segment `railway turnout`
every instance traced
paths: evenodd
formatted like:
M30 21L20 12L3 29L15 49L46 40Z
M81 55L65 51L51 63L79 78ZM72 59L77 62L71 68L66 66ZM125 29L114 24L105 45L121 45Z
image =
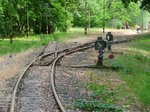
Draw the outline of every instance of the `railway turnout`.
M70 56L73 54L85 52L85 51L91 49L92 51L95 46L95 39L94 41L82 44L74 43L68 45L64 45L56 42L53 46L53 50L50 51L45 49L48 49L48 45L45 46L41 52L41 54L28 65L22 74L19 78L13 90L13 92L10 98L10 102L8 104L7 112L60 112L69 112L78 111L72 107L73 103L72 104L73 100L72 96L71 99L67 93L67 90L65 86L65 84L62 84L65 77L60 78L61 76L57 77L58 72L57 71L62 63L61 64L61 59L68 57L66 56ZM133 40L134 38L130 39L127 39L119 40L112 42L112 44L116 44ZM59 79L63 79L61 82Z

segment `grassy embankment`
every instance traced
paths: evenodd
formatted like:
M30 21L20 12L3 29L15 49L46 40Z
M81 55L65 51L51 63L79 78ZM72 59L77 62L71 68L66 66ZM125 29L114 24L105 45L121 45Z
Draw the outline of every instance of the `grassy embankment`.
M75 28L73 29L72 29L65 33L63 32L55 32L54 34L46 35L42 34L38 35L32 35L27 38L28 37L14 37L13 42L13 44L11 44L9 43L9 39L4 39L0 41L0 55L6 55L4 54L19 52L24 51L31 48L38 48L42 46L47 44L50 41L64 41L69 38L73 38L77 36L79 36L84 37L83 30L84 29L79 28Z
M115 66L119 66L123 68L119 70L120 75L122 78L122 79L126 81L130 87L134 90L135 94L139 97L140 101L145 105L150 105L150 35L143 35L143 36L134 42L129 43L127 48L128 48L129 52L128 50L123 56L119 56L119 57L115 59L113 65Z
M124 111L122 110L127 109L132 108L132 104L135 102L141 102L141 103L144 107L142 108L149 108L150 104L150 35L144 35L135 41L129 43L124 46L127 51L124 52L124 55L118 55L112 62L111 60L110 66L116 67L120 68L116 70L111 69L107 70L100 69L100 72L90 71L89 75L88 75L91 82L87 83L88 84L83 84L86 89L91 91L92 92L90 100L85 100L81 99L76 101L75 103L75 107L85 110L90 111L115 111L113 112L120 111ZM120 107L116 106L116 103L120 105ZM117 79L118 75L121 78ZM115 80L119 82L115 82L112 80ZM114 75L112 74L116 74L116 76ZM138 101L136 100L139 99Z

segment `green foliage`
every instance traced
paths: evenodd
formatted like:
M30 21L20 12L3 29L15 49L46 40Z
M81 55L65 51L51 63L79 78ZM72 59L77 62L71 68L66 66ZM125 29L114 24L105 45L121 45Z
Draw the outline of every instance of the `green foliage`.
M128 6L130 2L134 2L137 3L137 2L141 3L141 4L140 8L143 9L150 11L150 7L149 0L122 0L123 4L124 2L125 7L129 7Z
M113 91L106 85L101 85L95 82L98 82L94 79L96 78L94 74L93 76L93 73L90 73L89 76L91 82L90 82L86 84L82 84L82 87L90 91L90 98L86 100L87 99L79 99L75 100L74 106L77 108L87 111L92 112L90 111L102 112L106 111L107 112L122 112L123 110L119 107L116 105L114 105L115 95L114 91Z
M131 2L128 7L128 11L127 9L128 14L129 15L127 15L129 19L127 20L131 23L129 24L133 26L138 23L137 22L136 20L135 22L136 18L138 18L140 15L141 11L138 5L139 4L137 4L133 2Z
M149 55L150 47L150 42L149 35L145 35L147 36L142 36L144 37L137 40L136 41L129 44L130 47L128 47L131 51L127 52L125 55L121 56L120 56L113 61L113 65L116 66L120 66L123 68L119 70L121 71L120 72L121 76L129 85L134 91L141 101L146 105L150 105L150 96L149 98L150 91L149 86L150 88L150 77L149 79L150 73L150 58L148 57L150 54Z
M75 107L83 110L91 112L91 111L100 112L122 112L122 109L114 105L110 105L106 104L99 100L88 101L80 99L81 100L76 100L75 103Z
M148 24L149 18L149 12L144 12L140 10L140 5L147 4L147 2L145 3L146 0L139 2L133 0L129 1L117 0L43 0L45 1L39 0L1 0L0 3L0 33L3 37L10 36L11 32L14 35L23 35L27 34L27 31L38 34L44 33L45 34L49 34L54 32L58 30L64 32L66 32L70 26L83 27L87 30L87 28L94 27L102 27L105 20L105 26L106 26L110 28L122 28L125 23L129 21L129 25L133 26L136 24L142 25L143 21L146 29ZM140 16L144 13L143 19L142 16ZM128 4L124 7L125 5L123 4Z
M40 33L53 33L55 30L66 31L71 22L72 19L70 11L71 8L67 9L61 4L66 3L66 1L62 1L56 0L57 1L52 0L52 1L47 0L43 1L39 0L15 0L17 1L11 0L3 0L1 1L0 2L0 18L1 16L0 25L0 34L4 36L6 36L10 35L11 31L11 26L13 31L12 33L15 35L21 34L25 34L27 31L27 30L29 26L29 30L34 32L35 33L39 34ZM74 0L70 3L69 2L70 6L72 4Z
M142 18L139 18L141 13L140 5L139 4L134 2L130 2L127 7L124 7L124 5L122 2L122 0L114 1L116 0L105 0L105 3L104 0L95 0L91 1L87 0L88 1L83 1L79 2L79 6L77 8L76 15L74 15L74 26L80 26L85 27L86 24L89 27L102 27L103 25L103 20L105 21L106 27L113 28L122 28L126 22L129 22L129 25L132 26L136 25L137 24L142 25L138 22L142 23ZM146 18L146 16L143 17ZM145 22L148 23L148 22L149 21ZM87 4L87 8L86 6ZM148 16L148 13L147 14Z
M113 103L113 99L112 96L114 95L113 91L109 90L107 86L103 85L101 85L94 83L90 83L86 85L88 86L86 88L92 91L91 97L96 100L97 99L101 100L102 101L108 103L106 104L110 104Z
M112 111L110 112L122 112L123 110L119 107L115 105L112 105L113 103L112 99L113 100L112 96L114 95L112 91L109 90L107 86L101 85L94 83L88 83L86 86L86 88L92 92L91 95L91 99L89 100L84 100L80 99L75 101L75 107L83 110L90 111L90 112L92 111L101 112L105 111L108 112Z

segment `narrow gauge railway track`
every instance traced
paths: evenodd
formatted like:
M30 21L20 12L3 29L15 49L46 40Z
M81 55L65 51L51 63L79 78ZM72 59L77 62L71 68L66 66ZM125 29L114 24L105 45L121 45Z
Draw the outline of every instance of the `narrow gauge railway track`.
M19 97L18 96L20 89L20 85L22 85L23 81L26 77L28 74L29 70L33 67L35 62L40 59L45 58L48 56L55 55L56 53L56 52L54 52L44 55L42 55L37 58L30 63L24 71L23 73L18 80L14 88L13 94L12 95L11 104L8 110L10 110L10 112L16 112L16 108L18 108L17 105L17 101ZM70 53L73 52L77 51L75 50L77 49L81 49L85 47L83 46L88 46L92 47L94 46L94 42L88 42L90 43L85 43L85 44L70 48L68 48L58 51L57 52L57 55L62 53L66 53L67 51L67 54L70 50ZM56 58L58 61L57 57L55 57L51 60L49 61L51 62L55 61Z
M61 110L61 112L66 112L64 107L60 100L56 90L55 83L55 77L54 79L55 75L55 68L58 60L65 56L66 55L68 55L78 51L82 51L88 49L92 47L94 47L94 45L89 46L85 47L72 50L68 52L57 57L54 61L52 66L51 77L51 82L52 86L51 84L53 92L56 100Z
M20 86L23 82L23 81L27 75L29 70L30 70L30 68L34 66L34 64L38 59L42 59L48 56L55 55L57 54L57 56L56 56L50 61L49 65L52 64L51 71L51 84L54 96L58 105L58 106L62 112L65 112L65 110L63 106L63 105L59 99L59 98L56 91L54 82L55 68L57 61L66 55L68 55L75 52L85 50L89 48L94 47L94 43L95 41L87 43L86 43L82 45L77 45L79 46L64 49L56 52L48 53L49 54L39 56L39 57L32 61L24 71L23 73L17 82L14 88L13 94L12 97L11 104L9 108L10 112L16 112L17 105L17 101L19 97L18 98L18 94L20 90L19 91L20 87ZM133 40L134 39L125 39L127 40L115 41L114 44L116 44L126 42Z

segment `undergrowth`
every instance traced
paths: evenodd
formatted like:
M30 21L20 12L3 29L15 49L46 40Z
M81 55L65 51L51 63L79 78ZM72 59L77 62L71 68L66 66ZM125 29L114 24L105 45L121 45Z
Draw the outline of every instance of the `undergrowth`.
M90 100L81 99L77 99L75 102L74 106L77 108L87 111L92 112L92 111L99 112L122 112L123 110L118 106L113 104L113 98L114 94L113 91L109 90L107 86L103 85L101 85L94 83L90 83L86 84L85 88L91 91Z
M114 105L110 105L102 102L103 101L97 100L88 101L90 100L86 101L87 100L76 100L75 105L75 107L86 111L93 112L93 111L96 112L122 112L122 109L121 108Z

